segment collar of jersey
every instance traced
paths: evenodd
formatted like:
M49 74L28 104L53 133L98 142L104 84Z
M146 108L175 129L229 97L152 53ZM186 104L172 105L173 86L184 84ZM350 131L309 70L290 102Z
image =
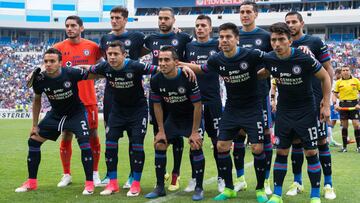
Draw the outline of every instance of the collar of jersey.
M240 29L240 31L241 33L246 35L247 34L252 34L258 31L259 29L259 27L255 27L252 31L247 32L242 29Z
M161 37L166 37L171 36L176 34L172 31L173 32L166 33L168 34L163 34L159 32L158 35Z
M194 41L194 44L202 46L205 46L210 44L215 40L211 38L206 42L204 42Z
M298 40L295 40L293 41L298 43L304 40L306 35L307 34L303 34Z
M128 31L126 29L124 32L119 35L116 35L113 33L110 34L116 37L126 37L128 35Z
M167 80L174 80L180 77L182 69L181 71L181 68L178 68L178 71L176 76L172 78L168 78L164 76Z
M352 79L352 76L350 74L350 78L347 79L341 78L343 80L348 80Z
M233 59L239 55L241 48L239 47L237 47L237 50L235 55L231 57L226 57L224 53L222 51L222 53L226 59Z

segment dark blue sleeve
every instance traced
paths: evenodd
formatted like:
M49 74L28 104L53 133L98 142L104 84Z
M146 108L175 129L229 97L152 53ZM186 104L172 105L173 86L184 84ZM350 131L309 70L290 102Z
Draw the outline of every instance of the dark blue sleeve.
M219 69L217 64L215 55L211 55L213 56L210 56L206 63L202 65L201 66L202 71L206 73L211 72L211 71L214 72L219 73Z
M317 57L320 63L323 63L331 60L330 55L328 50L328 46L320 39L319 38L317 43L318 43L317 47L319 47L319 53Z
M161 98L157 82L156 77L152 77L154 78L151 78L150 82L151 92L150 96L150 100L155 103L159 103L161 102Z
M195 82L188 81L188 84L187 95L191 102L194 103L201 101L201 96L200 91L196 80Z
M106 35L105 35L101 37L100 42L99 49L100 47L101 51L105 53L106 49Z
M72 68L67 68L71 79L76 82L83 80L86 80L88 77L89 73L90 72L82 68L78 68L70 67Z
M99 63L95 65L92 65L89 70L90 73L97 74L105 76L105 72L106 68L108 65L108 63L104 61L104 62Z
M141 74L142 75L147 75L151 74L151 75L156 73L158 66L147 63L137 62L137 61L133 63L132 62L133 67L137 73Z
M145 48L148 48L146 49L151 50L150 43L149 45L150 41L150 37L152 36L147 36L146 38L145 36L144 43Z
M35 79L33 85L33 90L35 94L41 95L43 91L39 86L39 81Z

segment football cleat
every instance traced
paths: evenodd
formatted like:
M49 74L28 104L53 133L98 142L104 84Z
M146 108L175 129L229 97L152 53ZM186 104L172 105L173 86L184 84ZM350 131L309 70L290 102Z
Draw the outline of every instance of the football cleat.
M62 176L61 180L57 185L57 187L65 187L71 184L72 182L72 176L69 174L63 174L63 178Z

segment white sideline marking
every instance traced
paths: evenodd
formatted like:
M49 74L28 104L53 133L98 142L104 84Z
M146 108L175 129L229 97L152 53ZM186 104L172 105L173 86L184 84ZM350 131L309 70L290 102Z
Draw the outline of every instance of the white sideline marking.
M184 192L183 190L180 190L174 193L169 194L171 195L166 195L165 197L161 197L156 199L145 202L146 203L160 203L165 202L169 200L173 199L177 197L177 194ZM204 180L203 185L208 185L213 183L217 181L217 177L211 177L211 178ZM244 165L244 168L247 168L253 165L253 161L251 162L249 162Z

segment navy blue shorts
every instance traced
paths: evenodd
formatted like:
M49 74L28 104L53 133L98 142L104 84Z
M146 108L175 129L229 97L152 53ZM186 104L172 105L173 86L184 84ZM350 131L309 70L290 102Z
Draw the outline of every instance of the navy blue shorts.
M204 104L203 107L203 123L204 129L207 133L209 137L217 137L219 134L219 123L221 119L222 109L222 104L220 100L219 102Z
M123 136L123 131L127 131L129 138L130 142L139 144L142 143L145 137L147 129L148 111L147 106L120 108L113 106L112 110L109 116L108 124L106 128L106 138L108 139L117 140Z
M60 135L62 131L66 130L71 132L75 134L76 138L83 137L89 137L89 129L87 115L85 108L83 108L71 115L65 115L61 116L52 111L47 112L45 117L42 119L38 125L39 129L39 135L44 138L51 140L56 141Z
M242 109L236 108L226 105L220 121L220 130L218 140L225 141L233 140L239 133L240 129L243 129L247 133L249 142L254 143L264 143L264 124L262 110L260 103L258 106L255 102L254 108L248 108Z
M299 138L302 142L305 149L317 149L317 141L319 137L318 126L316 111L311 109L303 109L305 110L287 111L282 111L278 110L277 113L275 129L275 144L278 148L282 149L286 149L290 148L291 144L292 144L293 140Z
M262 99L262 108L264 120L264 129L269 129L271 125L272 121L271 108L270 103L269 96L267 96Z
M180 137L184 137L188 138L191 135L192 131L193 123L193 119L191 118L179 120L180 119L175 119L170 115L169 115L164 123L164 128L168 144L172 144L174 140L175 140ZM199 131L201 137L202 135L202 129L200 127Z
M157 132L158 127L155 114L154 111L154 104L150 99L149 101L149 123L153 125L153 129L156 129L153 131ZM161 104L162 104L163 115L163 119L166 120L168 113L168 112L164 106L162 102ZM153 135L156 136L156 134Z

